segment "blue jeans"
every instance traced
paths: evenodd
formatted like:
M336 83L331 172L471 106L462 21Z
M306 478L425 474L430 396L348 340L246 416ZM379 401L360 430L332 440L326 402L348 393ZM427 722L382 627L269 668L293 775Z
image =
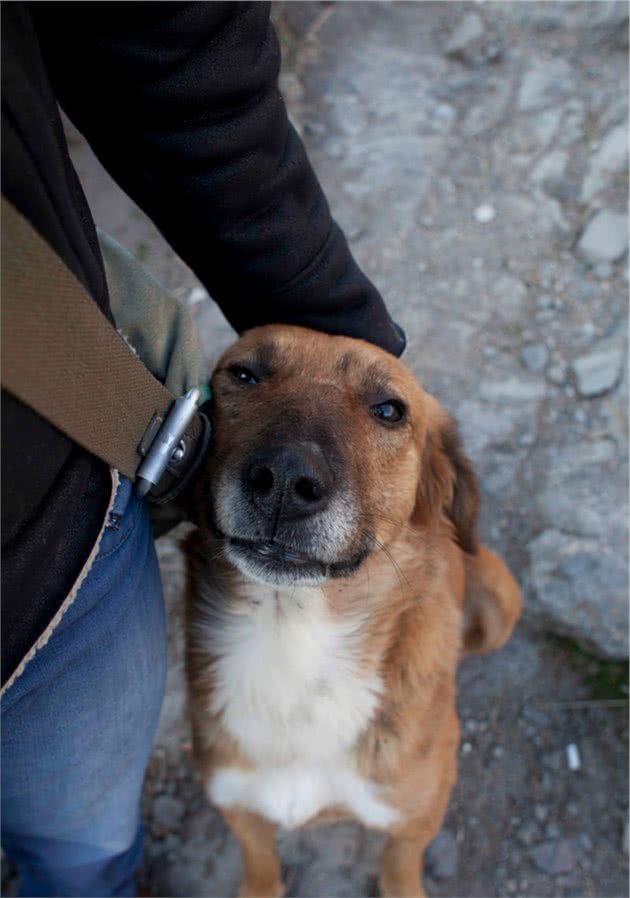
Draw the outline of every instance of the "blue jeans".
M93 565L48 642L37 653L5 693L2 704L2 843L7 854L17 863L21 875L20 894L27 896L102 896L135 894L134 872L142 856L143 835L140 811L142 785L158 720L166 676L167 644L162 590L148 516L144 503L135 497L129 480L121 478Z

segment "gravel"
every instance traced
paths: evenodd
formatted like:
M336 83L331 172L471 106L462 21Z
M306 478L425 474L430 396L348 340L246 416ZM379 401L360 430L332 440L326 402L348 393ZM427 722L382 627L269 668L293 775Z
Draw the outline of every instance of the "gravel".
M445 880L450 879L457 873L458 849L457 842L453 834L443 828L427 849L425 859L428 875L437 880Z
M575 359L572 364L572 369L574 374L579 395L585 398L591 398L601 396L613 389L618 383L622 375L624 356L623 350L618 347L607 347L594 350Z
M603 209L595 214L587 224L577 244L577 254L587 262L595 264L603 261L613 262L619 259L626 253L628 244L628 222L627 215L610 209Z
M496 212L493 206L489 204L483 204L474 209L474 219L481 224L487 224L494 220Z
M557 840L553 839L542 843L532 848L530 852L530 856L539 869L554 876L571 872L575 865L575 860L573 851L570 842L566 840Z
M568 151L558 148L553 150L541 158L536 164L531 174L531 179L534 184L544 184L546 180L560 178L564 173L568 159Z
M520 353L520 358L525 368L531 371L538 372L544 370L548 360L549 352L545 344L541 343L529 344L523 347Z
M575 81L571 67L566 60L559 58L550 58L533 65L525 72L517 98L517 109L522 112L529 112L540 109L571 94Z
M484 23L480 16L473 12L465 16L457 25L446 43L444 47L444 51L447 56L455 58L465 58L466 52L470 50L472 46L478 43L485 33Z
M628 648L627 567L611 552L609 547L598 539L577 537L554 529L548 529L529 543L532 592L530 610L556 631L574 638L587 649L612 658L627 658ZM605 603L596 601L601 595L606 597Z
M612 129L604 138L599 147L593 154L589 163L589 167L583 183L580 198L583 203L589 203L596 195L614 182L616 175L627 174L628 164L628 123L626 122Z

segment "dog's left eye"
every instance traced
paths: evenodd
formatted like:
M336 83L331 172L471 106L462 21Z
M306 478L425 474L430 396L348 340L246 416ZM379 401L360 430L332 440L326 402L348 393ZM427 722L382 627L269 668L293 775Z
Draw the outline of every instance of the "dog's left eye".
M240 365L230 365L228 369L230 374L240 383L247 384L257 384L259 381L255 374L249 369Z
M403 420L406 414L406 407L401 401L392 399L381 403L371 406L371 413L380 421L387 424L391 424L398 423Z

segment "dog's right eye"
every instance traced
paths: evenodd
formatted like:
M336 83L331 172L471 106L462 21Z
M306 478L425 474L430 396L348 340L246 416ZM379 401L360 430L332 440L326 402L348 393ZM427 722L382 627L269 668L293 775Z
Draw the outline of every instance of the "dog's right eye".
M259 381L255 374L249 369L240 365L229 365L228 370L232 377L240 383L253 385L258 383Z

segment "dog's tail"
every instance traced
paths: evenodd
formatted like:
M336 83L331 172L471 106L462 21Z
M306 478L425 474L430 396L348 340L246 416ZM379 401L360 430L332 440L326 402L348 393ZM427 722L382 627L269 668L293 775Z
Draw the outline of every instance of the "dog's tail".
M478 654L497 650L507 641L520 615L522 604L521 590L504 562L484 545L480 545L479 550L475 555L465 555L466 589L465 587L463 651L468 654Z

